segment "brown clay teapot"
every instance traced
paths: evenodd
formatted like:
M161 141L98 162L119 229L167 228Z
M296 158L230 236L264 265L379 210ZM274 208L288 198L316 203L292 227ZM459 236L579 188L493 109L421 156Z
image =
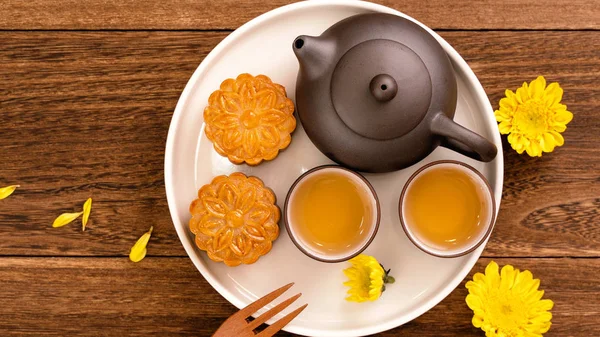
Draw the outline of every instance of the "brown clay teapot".
M298 36L292 46L300 65L297 81L296 100L298 114L306 133L319 150L337 163L363 172L389 172L407 167L423 159L439 145L449 148L474 159L487 162L494 159L497 153L495 145L479 135L455 123L453 119L457 102L457 84L452 66L444 50L435 38L417 24L402 17L388 14L373 13L356 15L343 20L330 27L320 37Z

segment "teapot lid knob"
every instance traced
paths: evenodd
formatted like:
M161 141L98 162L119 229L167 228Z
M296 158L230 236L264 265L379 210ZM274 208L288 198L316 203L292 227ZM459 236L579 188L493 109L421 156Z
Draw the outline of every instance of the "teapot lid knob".
M387 74L379 74L374 77L371 81L369 86L371 93L377 101L384 102L390 101L396 96L398 89L397 83L393 77Z

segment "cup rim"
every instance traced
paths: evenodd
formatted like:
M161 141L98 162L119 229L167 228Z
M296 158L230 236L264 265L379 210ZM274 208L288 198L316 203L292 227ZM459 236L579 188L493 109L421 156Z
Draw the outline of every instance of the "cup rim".
M421 167L412 174L404 185L399 201L398 208L398 213L403 230L408 238L417 248L426 253L433 256L443 258L453 258L467 255L475 250L484 242L488 239L495 225L496 213L496 205L493 191L487 179L475 168L463 162L455 160L439 160L427 164ZM406 192L413 180L425 170L434 166L440 165L442 164L459 165L469 170L477 175L483 182L490 197L491 209L491 215L485 232L481 239L471 246L466 250L452 254L438 254L437 252L427 249L423 243L413 237L413 234L406 228L409 227L405 223L402 208Z
M285 199L283 213L283 218L287 233L291 240L298 249L307 256L320 262L333 263L337 263L346 261L362 253L373 241L378 231L381 218L381 209L379 200L375 190L371 184L362 174L342 166L336 165L322 165L313 168L300 175L294 182L289 189ZM373 224L374 228L368 240L355 252L342 258L332 259L325 259L310 252L300 244L290 229L290 226L288 218L288 207L290 198L297 185L303 180L314 173L324 169L343 170L352 174L363 181L363 182L370 191L371 197L374 200L376 208L376 218Z

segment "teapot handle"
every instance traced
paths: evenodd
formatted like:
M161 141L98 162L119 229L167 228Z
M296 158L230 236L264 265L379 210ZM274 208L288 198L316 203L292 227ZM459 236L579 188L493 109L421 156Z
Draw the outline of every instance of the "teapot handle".
M486 162L492 161L497 156L497 147L485 138L469 130L458 124L448 117L443 113L438 113L433 119L431 123L431 130L434 134L444 137L440 145L460 153L476 160Z

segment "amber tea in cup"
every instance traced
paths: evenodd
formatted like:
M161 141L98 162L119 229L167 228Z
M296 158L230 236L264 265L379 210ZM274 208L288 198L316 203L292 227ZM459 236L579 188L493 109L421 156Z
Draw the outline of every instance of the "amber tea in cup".
M482 243L489 234L494 220L495 210L493 195L488 183L482 175L473 168L463 163L447 161L431 163L415 173L408 181L402 194L400 205L400 214L403 227L409 238L418 247L430 254L442 257L460 256L473 250Z
M365 178L354 172L338 166L325 166L316 168L302 175L291 188L285 203L284 218L288 232L293 241L299 249L309 256L318 260L328 262L339 262L350 258L361 252L373 238L379 221L379 205L373 189Z

